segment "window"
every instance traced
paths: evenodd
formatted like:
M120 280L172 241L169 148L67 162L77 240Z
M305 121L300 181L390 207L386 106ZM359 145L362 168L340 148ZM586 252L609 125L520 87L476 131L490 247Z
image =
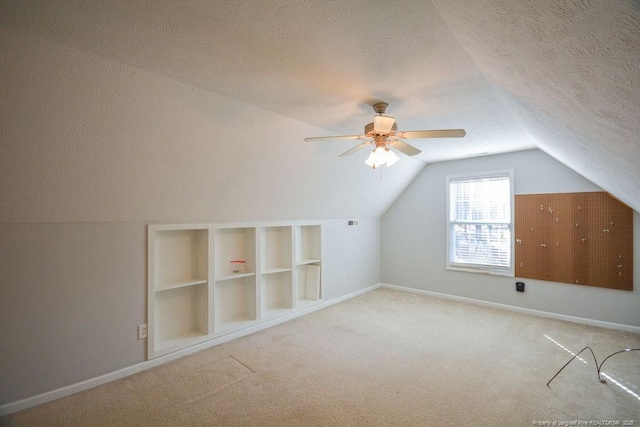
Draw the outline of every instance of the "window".
M486 272L513 276L512 256L512 231L513 171L500 171L490 173L447 177L448 206L447 219L448 223L447 254L447 268Z

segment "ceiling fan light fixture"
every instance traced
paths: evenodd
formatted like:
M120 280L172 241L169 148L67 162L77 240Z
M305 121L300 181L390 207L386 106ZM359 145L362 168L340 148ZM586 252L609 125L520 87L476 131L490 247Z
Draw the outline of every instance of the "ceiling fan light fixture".
M365 163L366 164L374 169L375 169L386 164L387 167L389 167L397 162L399 158L394 152L383 146L377 146L370 154Z
M389 147L399 151L408 156L414 156L421 153L420 150L405 142L404 139L419 138L463 138L466 134L464 129L419 130L407 131L398 131L398 126L395 118L385 115L388 104L384 102L378 102L372 105L375 114L372 121L364 126L364 134L322 137L307 137L304 141L314 141L336 139L346 139L364 141L356 146L339 155L339 157L344 157L352 154L368 145L375 144L375 148L365 161L368 166L375 169L383 165L389 167L396 163L399 159L395 152L391 151Z

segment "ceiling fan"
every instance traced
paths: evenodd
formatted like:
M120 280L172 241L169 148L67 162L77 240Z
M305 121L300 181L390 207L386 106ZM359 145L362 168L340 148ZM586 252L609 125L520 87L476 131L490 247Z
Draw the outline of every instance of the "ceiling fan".
M406 143L402 139L423 138L457 138L464 137L467 133L462 129L430 130L408 131L397 132L397 124L394 118L384 115L388 106L386 102L379 102L372 105L375 113L373 121L365 126L363 135L330 136L326 137L307 137L304 141L337 140L345 139L354 140L365 140L358 145L343 153L338 157L345 157L369 145L375 145L374 149L365 162L369 166L375 169L383 165L390 166L400 159L389 147L393 148L409 156L414 156L422 151Z

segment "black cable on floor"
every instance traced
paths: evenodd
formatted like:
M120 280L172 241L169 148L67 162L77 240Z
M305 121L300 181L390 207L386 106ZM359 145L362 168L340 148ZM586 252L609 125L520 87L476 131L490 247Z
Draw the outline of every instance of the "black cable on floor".
M640 348L631 348L618 351L613 353L609 355L604 359L600 365L598 365L598 362L592 349L588 345L571 358L558 372L551 378L547 384L547 386L555 379L560 372L576 358L584 351L588 349L591 353L593 357L596 367L598 380L603 383L607 382L606 381L601 374L601 370L602 366L608 359L617 354L622 353L633 351L638 351Z

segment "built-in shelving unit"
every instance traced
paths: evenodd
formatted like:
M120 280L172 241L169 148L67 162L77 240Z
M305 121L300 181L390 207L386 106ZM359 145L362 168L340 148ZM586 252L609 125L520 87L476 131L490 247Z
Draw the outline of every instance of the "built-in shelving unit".
M284 315L321 302L321 246L322 228L320 223L301 224L243 224L239 225L213 224L168 224L150 225L148 229L148 358L153 358Z

